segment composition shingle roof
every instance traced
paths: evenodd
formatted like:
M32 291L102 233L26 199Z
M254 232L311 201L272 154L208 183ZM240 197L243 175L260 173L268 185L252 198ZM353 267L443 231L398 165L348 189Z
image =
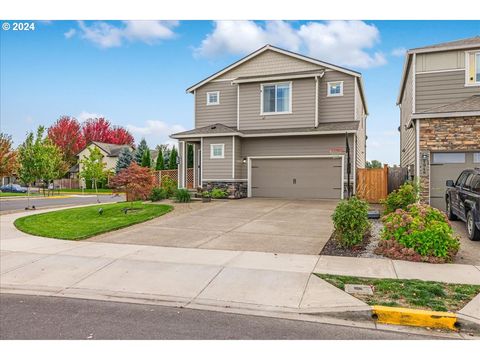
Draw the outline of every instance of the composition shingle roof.
M446 113L463 112L467 112L480 111L480 95L473 95L471 97L444 105L435 107L425 110L419 113Z
M131 148L131 146L129 145L122 145L112 144L94 141L91 143L96 145L103 150L110 156L114 157L119 156L120 152L125 148Z
M411 49L410 52L425 51L434 51L439 49L448 48L454 48L458 47L459 48L480 46L480 36L476 36L470 38L462 39L454 41L446 42L417 48Z
M285 134L296 133L310 133L319 132L317 133L336 131L340 132L345 131L355 131L358 129L359 121L350 121L348 122L340 122L320 123L318 127L302 127L294 128L272 129L240 130L221 124L216 124L209 126L202 127L179 133L173 134L170 136L173 138L177 137L196 136L218 134L218 135L227 134L231 135L235 134L239 136L260 135L264 135L266 136L285 133Z

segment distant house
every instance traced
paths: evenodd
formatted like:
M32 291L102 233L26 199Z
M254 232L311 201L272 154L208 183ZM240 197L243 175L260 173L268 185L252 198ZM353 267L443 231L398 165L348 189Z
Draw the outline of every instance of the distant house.
M78 164L78 168L75 166L71 168L70 177L74 172L81 173L82 171L82 165L81 160L89 156L90 155L90 151L93 147L97 147L100 151L103 156L103 161L106 165L105 170L115 170L119 155L124 148L128 148L131 152L134 148L130 145L121 145L105 143L93 141L83 149L77 154L79 160Z

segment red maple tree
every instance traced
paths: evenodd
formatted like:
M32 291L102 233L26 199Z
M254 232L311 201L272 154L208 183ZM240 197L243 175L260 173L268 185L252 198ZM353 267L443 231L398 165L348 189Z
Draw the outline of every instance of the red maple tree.
M125 128L118 126L112 127L111 122L102 117L100 118L88 119L83 123L82 129L85 140L87 144L93 141L122 145L126 144L133 145L134 141L133 137Z
M115 126L112 130L111 132L110 139L109 143L123 145L125 144L134 145L134 139L130 132L124 128L119 126Z
M84 148L86 144L85 139L82 133L80 123L74 117L62 116L48 129L48 137L56 146L60 148L63 154L63 157L66 162L71 165L76 162L76 154Z
M125 191L127 196L127 201L146 200L150 195L152 190L155 185L155 178L151 169L140 166L133 161L128 168L122 170L110 180L110 186L118 190Z

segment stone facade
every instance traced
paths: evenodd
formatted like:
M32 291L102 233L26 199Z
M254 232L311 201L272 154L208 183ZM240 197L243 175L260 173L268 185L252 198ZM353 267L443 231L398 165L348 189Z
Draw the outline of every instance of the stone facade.
M219 188L227 191L229 195L228 194L228 198L232 199L236 199L243 198L247 197L247 182L245 181L232 182L224 181L215 181L211 182L203 181L203 189L209 191L210 191L214 188Z
M420 120L419 142L420 158L420 176L419 180L421 188L421 201L428 203L429 201L430 180L429 176L430 172L430 151L470 151L479 149L480 145L480 116L474 117L435 118Z

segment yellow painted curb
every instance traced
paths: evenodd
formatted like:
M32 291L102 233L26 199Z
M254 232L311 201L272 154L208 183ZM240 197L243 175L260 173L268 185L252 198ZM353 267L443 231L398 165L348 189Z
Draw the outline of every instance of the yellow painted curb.
M381 323L399 325L404 325L422 327L437 328L448 329L456 331L459 330L454 326L457 321L457 317L455 313L420 310L396 307L380 306L376 305L372 307L373 314L377 322Z

